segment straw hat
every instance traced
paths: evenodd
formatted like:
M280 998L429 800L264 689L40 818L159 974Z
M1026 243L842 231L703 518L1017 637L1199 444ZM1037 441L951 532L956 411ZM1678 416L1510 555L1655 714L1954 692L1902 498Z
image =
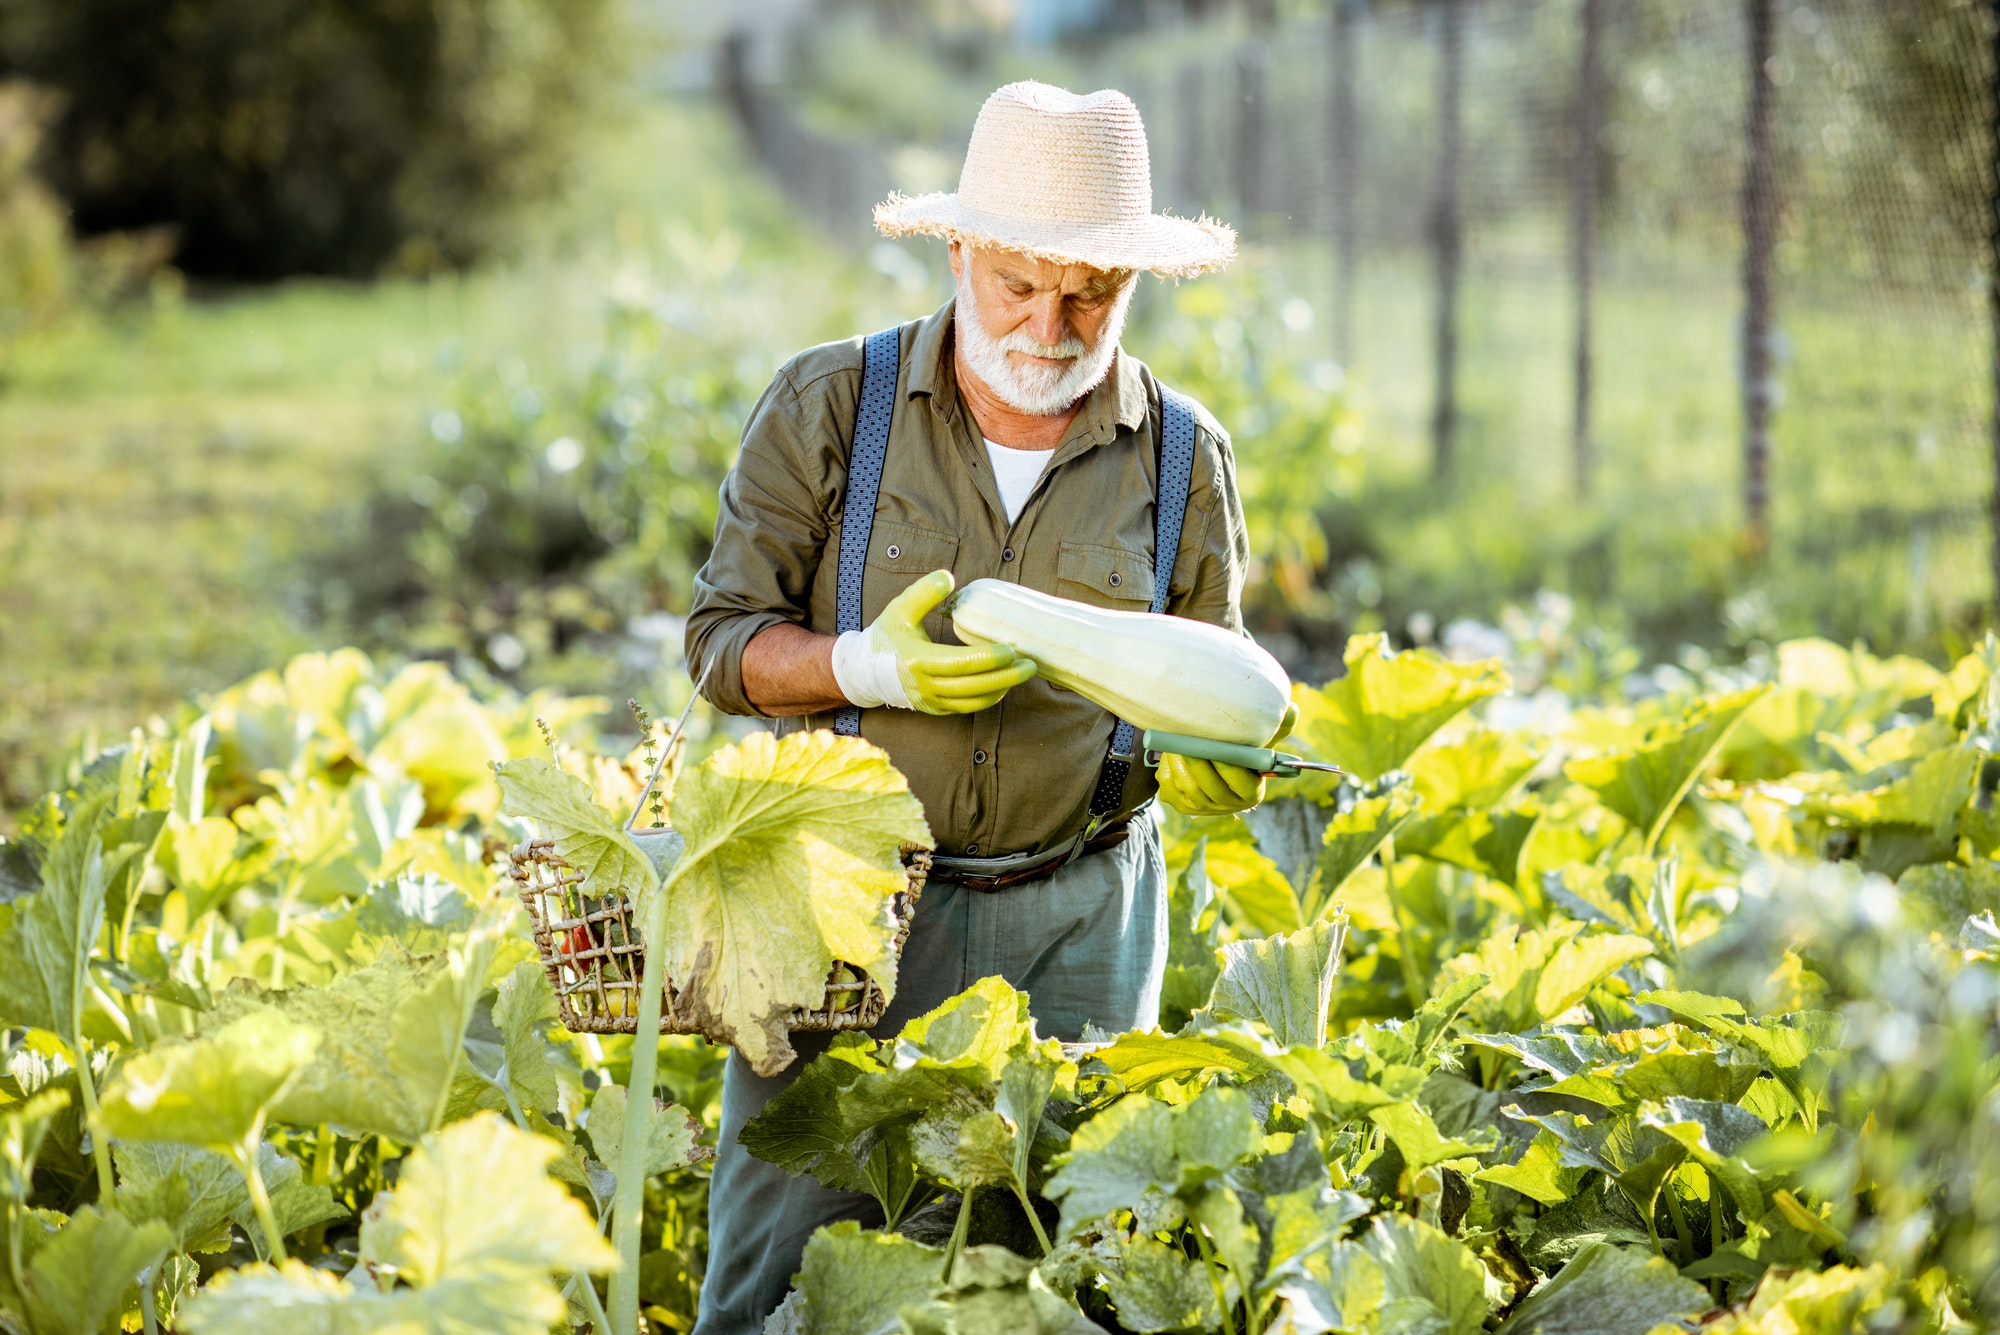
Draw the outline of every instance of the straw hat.
M1102 269L1141 269L1179 278L1222 268L1236 256L1234 230L1212 219L1187 220L1153 213L1149 152L1139 110L1126 95L1111 89L1080 96L1036 81L1002 86L986 100L973 129L957 191L909 197L893 194L873 212L876 228L889 237L924 234L1023 252L1059 263L1075 263Z

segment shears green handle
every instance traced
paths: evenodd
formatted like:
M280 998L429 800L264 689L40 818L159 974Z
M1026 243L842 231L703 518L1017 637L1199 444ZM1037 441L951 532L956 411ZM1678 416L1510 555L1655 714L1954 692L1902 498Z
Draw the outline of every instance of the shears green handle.
M1142 739L1146 763L1156 767L1158 754L1169 753L1234 765L1260 773L1285 778L1295 777L1303 770L1343 773L1335 766L1311 761L1267 747L1255 747L1147 729Z

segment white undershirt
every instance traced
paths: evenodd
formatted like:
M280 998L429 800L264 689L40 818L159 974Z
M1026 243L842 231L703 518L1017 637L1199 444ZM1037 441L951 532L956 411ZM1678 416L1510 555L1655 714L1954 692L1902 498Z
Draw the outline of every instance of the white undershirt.
M1016 521L1055 450L1026 450L1003 446L989 439L983 439L995 476L999 491L1010 524Z

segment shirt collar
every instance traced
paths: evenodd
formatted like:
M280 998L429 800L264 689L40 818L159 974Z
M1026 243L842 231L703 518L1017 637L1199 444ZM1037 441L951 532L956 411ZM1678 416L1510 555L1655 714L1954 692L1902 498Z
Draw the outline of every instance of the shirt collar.
M1140 366L1120 348L1105 379L1087 395L1068 434L1068 439L1104 445L1114 439L1119 426L1141 433L1148 423L1149 397ZM956 416L959 403L950 335L954 318L954 301L949 301L919 323L911 345L905 387L906 398L921 394L931 397L933 409L949 421Z

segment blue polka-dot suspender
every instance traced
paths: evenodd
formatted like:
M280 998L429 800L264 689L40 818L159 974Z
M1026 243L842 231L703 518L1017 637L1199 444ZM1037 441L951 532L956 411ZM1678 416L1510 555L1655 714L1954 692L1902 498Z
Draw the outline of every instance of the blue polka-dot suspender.
M1195 449L1195 419L1189 399L1161 385L1162 426L1156 513L1155 580L1150 612L1164 613L1175 569L1190 488ZM1118 721L1090 803L1091 826L1096 826L1119 809L1138 738L1137 728L1122 719Z
M857 420L851 447L841 525L836 591L836 632L862 630L862 595L866 555L871 536L895 403L900 357L900 328L891 328L867 337L864 344L864 365ZM850 705L836 710L834 728L841 735L859 736L861 709Z
M843 505L836 589L836 632L862 629L862 592L866 558L886 455L899 375L900 329L890 328L865 339L863 379ZM1162 424L1156 515L1155 582L1150 612L1163 613L1169 596L1190 490L1195 448L1195 419L1189 399L1161 386ZM1118 809L1135 751L1138 730L1119 719L1090 804L1093 825ZM858 736L862 711L851 705L836 710L834 728L838 734Z

